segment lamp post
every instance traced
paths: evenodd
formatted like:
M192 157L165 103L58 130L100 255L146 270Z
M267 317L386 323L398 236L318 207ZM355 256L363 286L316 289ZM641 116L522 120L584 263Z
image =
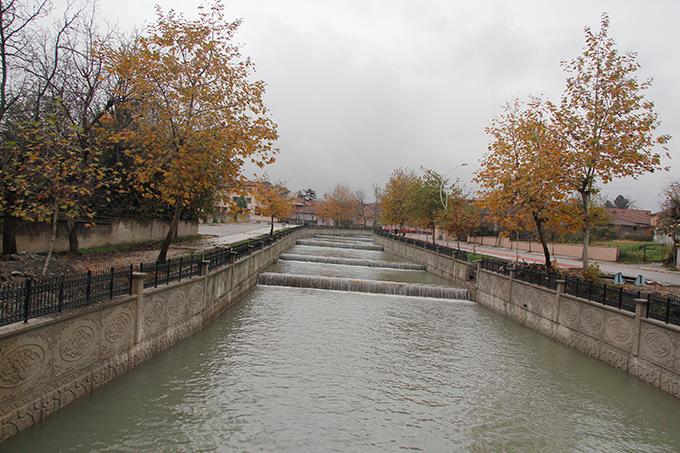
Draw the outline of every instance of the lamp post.
M448 205L448 195L445 193L446 177L447 176L457 169L468 165L468 163L462 163L450 169L446 174L440 176L440 200L444 209L447 209Z

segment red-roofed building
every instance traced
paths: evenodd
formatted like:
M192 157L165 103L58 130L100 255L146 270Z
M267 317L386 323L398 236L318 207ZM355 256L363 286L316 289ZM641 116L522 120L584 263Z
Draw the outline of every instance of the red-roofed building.
M605 208L609 218L608 225L614 228L620 238L651 238L653 234L652 219L652 213L648 210L617 208Z

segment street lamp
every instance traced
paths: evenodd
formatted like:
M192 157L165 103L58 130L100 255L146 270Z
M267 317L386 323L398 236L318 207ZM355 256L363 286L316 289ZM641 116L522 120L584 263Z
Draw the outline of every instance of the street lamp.
M440 200L444 209L447 209L448 205L448 196L444 191L446 183L446 177L455 170L462 167L468 166L468 163L461 163L450 170L445 174L440 177Z

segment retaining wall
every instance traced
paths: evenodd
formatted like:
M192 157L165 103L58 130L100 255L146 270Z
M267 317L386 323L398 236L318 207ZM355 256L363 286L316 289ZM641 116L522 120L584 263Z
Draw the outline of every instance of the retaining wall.
M76 222L76 229L80 248L91 248L141 242L150 241L159 241L165 238L169 230L170 222L159 219L139 219L116 218L96 220L93 226L88 227L82 222ZM39 253L48 251L53 227L47 223L39 223L23 222L18 225L16 238L18 250L35 253ZM60 252L69 250L68 233L66 223L60 220L57 226L57 236L54 250ZM181 220L178 225L178 237L194 236L198 234L198 221ZM2 228L0 228L0 238L2 235Z
M303 229L295 232L268 247L256 252L229 266L207 273L207 262L203 266L201 276L165 286L143 290L143 274L134 275L133 294L102 304L67 311L60 315L31 319L27 324L21 323L0 327L0 442L39 422L75 400L89 394L106 383L201 329L257 284L258 273L275 260L299 238L311 236L328 230ZM333 230L333 234L355 234L356 231Z
M675 396L680 398L680 328L645 317L646 311L646 300L636 300L636 314L564 294L562 283L554 290L517 280L512 277L498 274L478 268L475 285L470 285L472 299L481 305L560 342L627 372ZM425 265L428 271L452 280L456 284L464 284L464 263L400 242L381 237L376 240L382 244L386 250Z
M467 242L487 246L509 248L515 250L543 253L541 242L529 241L514 241L506 237L484 236L477 237L468 237ZM561 256L581 258L583 251L583 245L579 244L555 243L549 241L548 246L551 254L557 256ZM589 245L589 255L591 259L616 262L618 258L618 247Z
M419 248L412 245L404 243L380 236L375 236L374 241L383 246L385 252L407 258L425 266L426 271L452 282L453 286L468 288L471 294L472 301L474 298L474 294L475 287L470 280L470 267L476 267L476 265L455 259L449 256L442 255L435 252Z

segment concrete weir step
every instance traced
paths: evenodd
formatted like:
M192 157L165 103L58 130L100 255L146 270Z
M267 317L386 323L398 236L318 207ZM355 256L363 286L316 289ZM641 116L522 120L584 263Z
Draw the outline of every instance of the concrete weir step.
M281 254L278 259L286 261L306 262L345 265L393 269L425 271L425 266L420 264L403 262L393 262L378 260L355 259L324 256L296 254Z
M442 286L409 284L401 282L382 281L316 276L280 273L261 273L258 278L258 284L272 286L280 286L356 292L407 296L431 298L461 300L469 300L469 294L467 289Z
M378 251L383 251L383 247L378 245L370 244L364 244L344 243L325 241L309 239L298 239L296 243L299 245L304 245L322 247L344 248L353 249L367 250Z
M346 236L326 235L320 234L313 237L315 238L325 240L347 241L354 242L366 242L373 243L373 238L366 236Z

